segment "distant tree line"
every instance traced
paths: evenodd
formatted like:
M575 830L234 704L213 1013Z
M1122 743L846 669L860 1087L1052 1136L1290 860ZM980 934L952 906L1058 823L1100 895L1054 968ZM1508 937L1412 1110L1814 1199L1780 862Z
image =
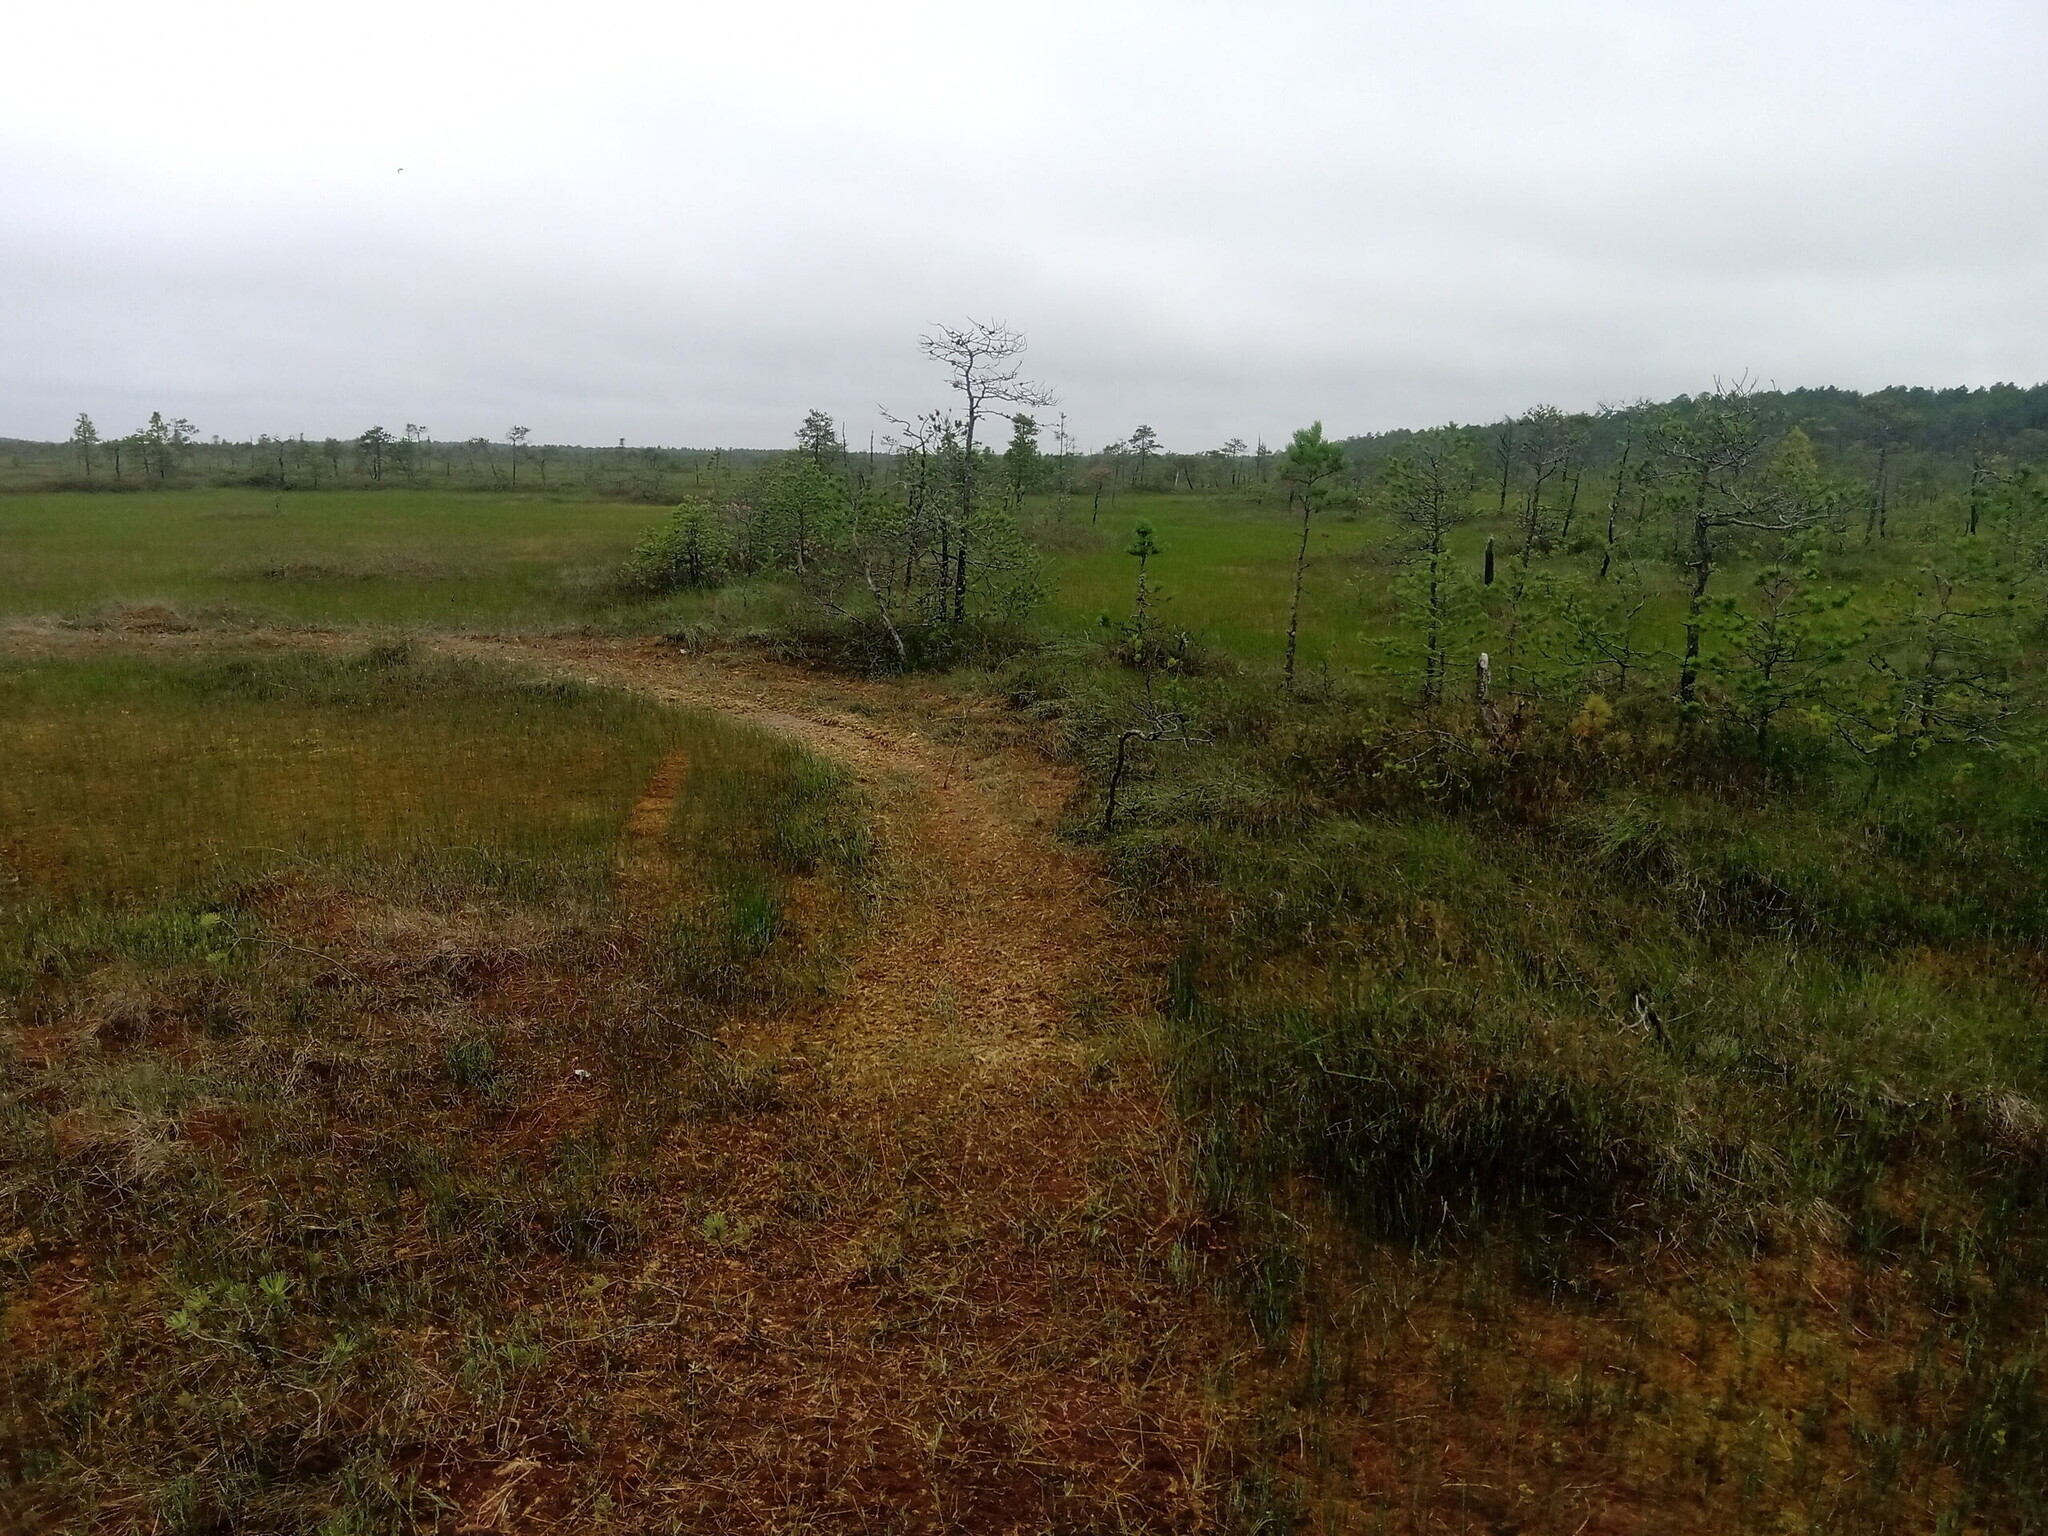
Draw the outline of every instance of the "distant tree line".
M147 423L124 435L106 438L83 412L66 444L9 443L16 468L41 470L41 485L113 489L179 484L238 484L292 490L393 486L542 490L663 501L768 461L775 450L558 445L533 442L528 428L514 425L499 438L434 439L425 426L407 422L398 432L377 424L350 438L262 435L248 442L206 438L185 418L153 411ZM2001 385L1972 389L1894 388L1867 394L1832 388L1746 392L1767 431L1803 430L1823 459L1861 475L1873 488L1868 513L1873 533L1886 532L1891 506L1961 487L1987 487L2013 464L2048 461L2048 386ZM1032 410L1007 418L1018 442L1009 473L1018 493L1085 502L1092 516L1125 494L1222 493L1279 488L1280 455L1263 441L1234 437L1207 449L1173 451L1150 424L1088 452L1072 437L1066 418ZM1645 432L1653 418L1696 410L1710 394L1659 403L1643 402L1576 413L1545 405L1472 430L1481 436L1500 511L1528 480L1545 504L1561 492L1570 506L1587 481L1641 466ZM1344 439L1342 485L1354 491L1416 435L1405 429ZM891 441L870 462L886 460L901 446Z
M757 450L630 447L599 448L535 443L529 428L515 424L500 438L434 439L426 427L408 421L397 433L377 424L350 438L261 435L245 442L205 436L188 420L154 411L145 425L121 436L104 436L88 413L79 413L70 437L62 444L10 442L11 467L42 472L15 487L114 491L183 486L238 486L293 491L391 487L529 490L666 502L693 485L701 486L733 467L751 465L769 456Z

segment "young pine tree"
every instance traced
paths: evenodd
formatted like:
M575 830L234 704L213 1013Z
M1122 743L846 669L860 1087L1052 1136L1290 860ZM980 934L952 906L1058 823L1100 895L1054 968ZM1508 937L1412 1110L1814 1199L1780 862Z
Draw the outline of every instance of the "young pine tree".
M1331 487L1346 463L1341 445L1325 438L1320 420L1295 432L1282 460L1282 478L1287 487L1290 507L1300 511L1301 529L1292 588L1283 672L1285 689L1291 694L1295 686L1300 610L1313 514L1326 504Z
M1468 582L1453 566L1448 547L1450 534L1474 515L1472 501L1477 479L1477 462L1469 435L1448 427L1418 435L1408 450L1387 464L1381 485L1392 514L1410 531L1411 543L1398 584L1399 594L1419 643L1421 667L1420 696L1426 706L1443 701L1450 649L1470 627L1477 607Z
M632 585L645 592L658 595L687 590L705 590L722 585L727 572L728 546L709 500L693 497L679 504L667 523L647 534L633 550L626 571Z

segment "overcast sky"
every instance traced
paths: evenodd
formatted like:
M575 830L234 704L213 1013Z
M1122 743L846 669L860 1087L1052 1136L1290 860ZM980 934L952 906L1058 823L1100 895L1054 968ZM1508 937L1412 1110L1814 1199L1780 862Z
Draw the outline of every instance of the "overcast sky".
M1975 384L2048 379L2048 5L2041 0L1750 0L1197 4L633 3L98 3L87 9L45 1L11 8L0 116L0 435L62 437L80 409L120 433L158 407L227 437L425 425L444 439L527 425L544 441L780 445L807 407L830 409L864 442L880 402L907 413L945 398L915 339L934 322L999 317L1030 335L1032 360L1091 448L1148 421L1178 450L1285 431L1317 416L1341 433L1679 392L1742 371L1781 385Z

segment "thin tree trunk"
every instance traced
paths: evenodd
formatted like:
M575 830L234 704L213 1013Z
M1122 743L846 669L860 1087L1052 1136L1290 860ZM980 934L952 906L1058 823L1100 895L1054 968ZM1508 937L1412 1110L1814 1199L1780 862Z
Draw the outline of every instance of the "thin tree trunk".
M1602 582L1609 576L1617 531L1617 520L1628 463L1632 449L1632 440L1625 440L1617 465L1615 480L1607 515L1606 537L1599 577Z
M1112 830L1118 792L1126 767L1128 743L1144 734L1136 729L1128 729L1119 736L1116 759L1108 786L1103 826L1103 831L1106 835Z
M872 570L863 563L863 573L881 619L898 656L900 664L907 665L907 648L891 616L888 606L873 578Z
M1678 700L1683 707L1694 702L1702 636L1704 602L1711 574L1711 554L1708 545L1709 535L1703 513L1696 517L1693 562L1694 577L1685 622L1685 647L1680 676Z
M1286 689L1290 694L1294 691L1299 617L1310 529L1311 505L1305 494L1302 499L1302 528L1293 584L1285 655L1284 676Z
M1442 621L1441 576L1442 546L1441 535L1437 535L1429 554L1429 585L1428 589L1424 697L1425 704L1433 706L1440 701L1444 661L1442 650Z

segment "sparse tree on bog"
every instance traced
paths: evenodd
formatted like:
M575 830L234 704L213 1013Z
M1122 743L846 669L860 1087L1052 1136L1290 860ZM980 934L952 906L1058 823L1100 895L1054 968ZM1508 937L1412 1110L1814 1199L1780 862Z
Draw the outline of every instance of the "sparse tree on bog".
M708 589L720 585L726 574L728 547L710 503L702 497L683 500L666 525L651 532L635 548L628 562L629 578L642 590L656 594Z
M1128 441L1129 450L1135 460L1134 489L1147 489L1150 463L1163 451L1159 435L1151 426L1140 424L1132 433Z
M164 482L193 440L197 430L192 423L182 417L167 419L159 412L153 411L147 424L130 438L146 478L153 474L160 483Z
M1781 535L1803 531L1820 523L1830 509L1825 489L1799 466L1762 478L1751 474L1768 436L1754 389L1745 379L1697 397L1689 413L1667 412L1655 428L1659 449L1685 488L1687 508L1680 562L1689 579L1684 624L1684 648L1678 680L1678 702L1685 708L1695 704L1710 584L1723 555L1721 545L1729 529Z
M1284 676L1287 692L1294 692L1300 607L1313 514L1325 505L1331 485L1346 467L1342 446L1325 438L1321 421L1296 431L1282 459L1282 479L1288 490L1290 508L1300 510L1301 532L1293 580L1285 654Z
M1632 468L1639 470L1640 466L1631 464L1636 455L1638 431L1635 416L1631 414L1623 417L1621 438L1616 455L1607 511L1603 549L1598 579L1603 582L1608 579L1614 568L1619 532L1619 524L1625 489L1629 486Z
M1566 589L1559 595L1556 632L1567 673L1577 694L1600 697L1609 707L1623 703L1640 677L1669 653L1655 646L1644 617L1652 596L1633 562L1615 567L1611 580L1598 583L1589 593Z
M1039 488L1044 476L1043 458L1039 446L1039 425L1030 414L1018 413L1012 419L1012 436L1003 456L1005 478L1012 505L1020 505L1026 496Z
M1556 406L1540 405L1531 409L1514 426L1509 448L1511 461L1523 464L1527 471L1520 521L1521 547L1518 554L1525 564L1534 554L1544 552L1550 545L1552 531L1546 499L1555 481L1562 481L1587 438L1583 418L1568 415Z
M1423 670L1420 693L1424 705L1437 705L1443 698L1449 646L1457 623L1469 606L1450 562L1447 542L1452 531L1473 516L1472 500L1478 471L1468 435L1448 427L1418 435L1407 451L1389 462L1383 472L1383 491L1394 516L1411 531L1414 543L1403 579L1405 601L1420 629Z
M1054 471L1056 478L1056 510L1059 520L1065 522L1071 491L1071 470L1074 440L1068 429L1067 416L1063 411L1057 419L1054 429L1056 456Z
M416 483L421 472L426 466L427 429L423 425L407 422L404 427L402 435L391 451L408 480Z
M765 537L773 544L772 559L803 575L847 491L844 485L805 450L796 455L794 463L786 462L769 475L759 497Z
M1227 464L1229 487L1235 489L1239 485L1243 463L1249 451L1247 443L1240 437L1232 437L1222 444L1220 450Z
M1518 458L1518 421L1512 416L1503 419L1495 428L1492 446L1492 451L1498 474L1499 487L1496 512L1502 514L1506 511L1511 478Z
M919 339L925 355L948 369L952 389L962 397L961 431L962 445L952 556L953 566L951 618L955 624L965 621L970 577L970 545L975 545L979 493L977 453L982 424L987 417L1011 414L1004 407L1044 407L1056 403L1051 391L1022 377L1022 359L1028 345L1024 336L1001 323L970 322L963 327L942 327Z
M807 412L795 435L799 451L820 469L831 469L844 454L838 426L832 417L823 410L813 409Z
M70 442L78 456L85 477L89 480L93 473L95 452L100 441L98 432L88 413L80 412L70 438Z
M373 482L381 483L387 459L391 453L395 442L392 434L380 426L373 426L358 437L356 443L361 459L361 465Z
M1978 532L1997 487L2008 480L2001 461L1988 452L1980 438L1972 443L1967 496L1967 533L1974 537Z
M1125 551L1138 562L1132 615L1127 628L1130 659L1147 678L1163 657L1151 611L1153 599L1149 578L1149 561L1162 552L1149 523L1139 522L1134 528L1132 540Z
M510 476L512 483L516 485L521 453L530 435L530 429L524 426L515 425L507 429L506 440L510 448L511 471Z

